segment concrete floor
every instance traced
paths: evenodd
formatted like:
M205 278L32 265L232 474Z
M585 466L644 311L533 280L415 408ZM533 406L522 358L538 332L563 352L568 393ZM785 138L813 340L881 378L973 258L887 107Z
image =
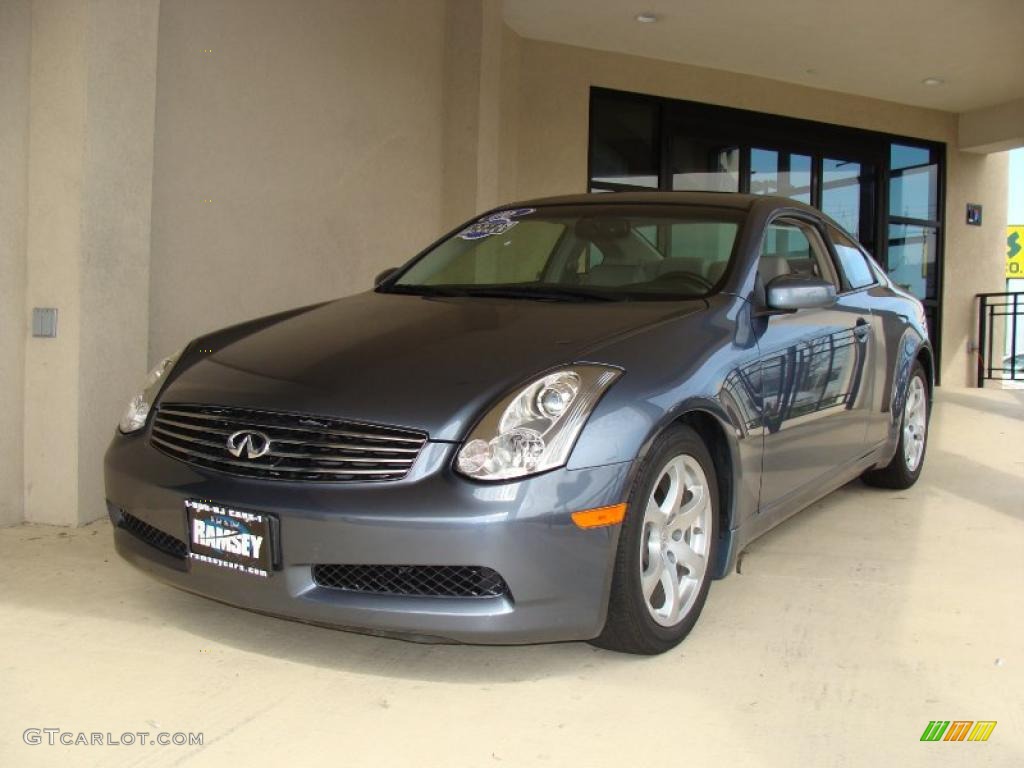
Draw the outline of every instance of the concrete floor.
M681 647L659 658L634 658L596 650L582 643L510 648L427 646L341 633L254 615L175 591L144 578L114 556L105 521L72 531L29 525L0 531L0 765L219 765L311 764L377 766L633 766L650 760L662 765L795 766L1018 766L1024 764L1024 391L942 390L936 407L928 460L921 482L907 493L883 492L852 483L767 535L744 554L741 573L714 584L700 624ZM72 732L203 731L204 746L25 746L21 734L28 727L57 727ZM930 719L998 720L988 743L920 743L920 735Z

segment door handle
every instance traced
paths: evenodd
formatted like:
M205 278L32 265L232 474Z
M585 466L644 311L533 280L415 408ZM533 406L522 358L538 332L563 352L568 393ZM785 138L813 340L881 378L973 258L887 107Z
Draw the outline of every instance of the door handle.
M868 337L872 328L871 324L863 319L858 319L853 330L856 339L861 342L865 341Z

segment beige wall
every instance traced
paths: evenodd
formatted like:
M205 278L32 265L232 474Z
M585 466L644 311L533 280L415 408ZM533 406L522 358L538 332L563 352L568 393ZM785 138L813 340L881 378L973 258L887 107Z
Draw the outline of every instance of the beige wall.
M499 141L499 165L498 198L503 201L511 200L518 195L519 138L519 125L521 118L521 99L522 39L508 27L503 24L502 29L501 73L500 78L501 87Z
M943 385L972 386L976 383L977 353L968 349L977 339L977 311L975 293L1006 290L1005 273L1007 211L1009 182L1008 175L1009 158L1006 152L987 155L960 151L950 147L948 154L948 177L946 215L946 246L943 294ZM984 204L983 227L969 226L965 224L967 202Z
M443 70L441 147L442 151L441 178L440 224L442 229L453 227L470 215L477 205L479 144L482 130L481 100L482 34L485 18L484 7L481 3L447 2L445 18L445 41L451 43L444 46Z
M991 152L1004 151L1024 146L1024 98L961 114L959 118L959 147L980 152Z
M78 408L80 316L81 217L83 149L85 143L88 5L65 0L32 4L28 243L26 305L58 308L58 338L28 340L25 361L25 497L26 519L37 522L74 523L78 521Z
M31 17L30 0L11 0L0 3L0 116L0 165L3 182L0 186L0 526L19 522L23 515L23 418L24 352L27 327L24 301L27 209L27 173L29 122L29 88Z
M973 330L972 299L975 292L1001 290L1005 240L1005 210L1007 190L1007 160L1003 155L983 156L958 151L958 119L955 114L907 106L752 77L638 57L523 39L521 45L518 136L517 194L519 198L586 191L589 89L592 85L760 111L945 142L948 148L948 167L945 300L944 305L942 383L960 387L972 380L973 361L966 349ZM963 210L967 201L986 204L984 227L967 227Z
M27 340L24 370L24 516L32 522L75 524L103 515L102 455L120 413L145 368L153 125L153 91L155 84L157 0L50 0L32 3L28 181L26 305L58 308L58 338Z
M441 230L446 231L478 213L514 196L517 157L519 39L502 21L500 0L447 0L444 64L443 113L443 162Z
M80 291L81 302L78 407L79 417L78 450L80 471L78 481L79 519L85 522L105 513L102 467L102 458L124 407L136 391L147 368L150 248L153 171L154 125L159 0L92 0L88 24L89 64L83 171Z
M299 4L268 0L178 0L162 3L157 92L150 319L150 360L158 359L204 331L270 312L368 289L376 272L402 262L438 233L442 198L441 120L445 4L439 0L387 0L383 2L304 0Z

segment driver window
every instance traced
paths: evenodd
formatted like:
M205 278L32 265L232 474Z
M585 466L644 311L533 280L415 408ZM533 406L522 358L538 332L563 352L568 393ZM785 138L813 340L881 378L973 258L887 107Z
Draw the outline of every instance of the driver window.
M834 273L827 258L821 241L811 226L794 221L780 220L769 224L766 228L762 247L759 270L763 283L767 284L773 278L787 274L803 274L816 276L837 285Z

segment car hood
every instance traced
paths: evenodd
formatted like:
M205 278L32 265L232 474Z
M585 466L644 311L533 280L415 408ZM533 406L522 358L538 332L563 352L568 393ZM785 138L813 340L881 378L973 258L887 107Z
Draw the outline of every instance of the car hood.
M582 361L615 363L601 358L601 349L630 335L705 308L704 301L585 303L482 298L442 298L369 292L258 321L207 336L193 344L161 396L163 402L211 404L308 413L426 431L433 440L460 440L487 406L512 388L555 366Z

